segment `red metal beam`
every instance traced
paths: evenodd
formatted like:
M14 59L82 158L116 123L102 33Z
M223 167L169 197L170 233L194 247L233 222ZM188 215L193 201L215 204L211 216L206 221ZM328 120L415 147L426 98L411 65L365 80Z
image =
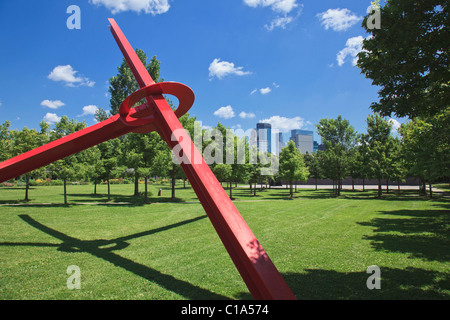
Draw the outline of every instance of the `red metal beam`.
M147 103L154 106L157 127L160 134L172 149L181 144L181 150L192 152L185 152L182 167L219 236L247 286L255 299L295 299L295 297L255 236L250 229L209 167L206 163L167 102L161 94L148 97ZM118 26L113 19L109 19L112 32L138 82L141 87L152 81L147 71Z

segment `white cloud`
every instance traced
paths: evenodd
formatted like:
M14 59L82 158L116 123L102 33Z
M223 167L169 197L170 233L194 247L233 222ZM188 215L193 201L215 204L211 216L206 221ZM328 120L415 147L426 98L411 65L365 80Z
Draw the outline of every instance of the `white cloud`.
M225 61L219 61L221 60L217 58L212 61L209 67L209 75L211 78L216 77L219 79L221 79L228 75L232 75L232 74L240 76L251 74L251 72L247 71L242 71L243 67L235 67L234 63Z
M355 67L358 61L358 53L362 51L362 47L364 38L361 36L356 36L358 37L354 37L347 40L345 48L340 51L337 55L337 61L339 66L342 66L345 62L346 58L348 57L352 58L352 62Z
M273 81L272 88L270 86L263 88L257 89L253 89L255 90L251 91L250 95L252 95L259 91L260 94L265 95L271 92L273 88L275 89L280 87L279 85L274 82Z
M272 91L270 87L265 87L267 88L262 88L259 90L261 94L265 95L266 94L270 93Z
M305 125L306 123L304 119L300 117L289 118L278 116L273 116L268 119L259 120L261 121L259 122L265 123L269 123L272 125L272 129L277 129L281 132L288 132L293 129L302 129Z
M390 118L392 119L389 119L389 121L392 125L392 131L395 135L397 133L399 128L400 128L401 124L398 120L394 119Z
M253 113L241 112L239 115L240 118L245 119L250 118L254 118L256 115Z
M58 100L54 100L54 101L45 99L47 100L43 100L40 105L43 106L53 109L57 109L65 105L62 101Z
M55 81L61 81L65 82L67 86L74 87L78 85L83 85L93 87L95 83L94 81L90 81L88 78L77 76L78 71L74 70L71 65L59 65L54 68L48 76L48 79Z
M294 19L293 17L289 16L281 16L283 17L278 17L272 20L270 24L266 24L265 27L268 31L272 31L273 29L277 27L282 27L280 28L285 29L287 25L293 21Z
M48 113L44 116L43 120L49 124L52 124L60 121L61 119L61 117L59 117L54 113Z
M339 9L329 9L325 12L320 13L316 15L321 21L326 30L330 28L336 31L346 31L355 24L363 19L363 18L353 14L350 10L345 8L343 9L337 8Z
M270 31L278 27L285 29L287 25L293 21L302 13L303 5L297 3L297 0L244 0L244 3L249 6L254 8L259 7L270 7L272 11L276 12L278 15L270 23L265 25L265 28ZM287 15L296 9L298 7L297 14L293 15Z
M235 115L235 114L231 106L229 104L228 106L222 107L215 111L214 114L215 116L226 119L230 119L234 117Z
M95 113L98 109L98 107L94 105L86 105L88 106L84 106L82 110L83 110L83 113L78 117L89 115L95 115Z
M166 13L170 9L169 0L90 0L89 2L95 5L102 5L111 11L112 14L114 14L126 11L133 11L139 13L142 11L147 14L151 14L154 15Z
M295 8L298 7L297 0L244 0L244 3L249 6L255 8L259 6L263 7L267 7L270 6L273 11L280 12L286 14L290 12Z

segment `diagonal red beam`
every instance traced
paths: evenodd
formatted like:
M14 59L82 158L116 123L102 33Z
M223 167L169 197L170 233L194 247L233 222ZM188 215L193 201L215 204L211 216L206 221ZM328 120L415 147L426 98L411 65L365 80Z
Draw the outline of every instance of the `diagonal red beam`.
M167 102L162 95L154 95L147 98L147 103L154 107L156 125L160 134L172 149L180 146L184 156L182 166L206 212L219 236L252 295L256 299L295 299L294 295L241 215L206 163ZM142 88L153 81L137 55L120 29L113 19L109 19L111 26L111 31L139 84Z

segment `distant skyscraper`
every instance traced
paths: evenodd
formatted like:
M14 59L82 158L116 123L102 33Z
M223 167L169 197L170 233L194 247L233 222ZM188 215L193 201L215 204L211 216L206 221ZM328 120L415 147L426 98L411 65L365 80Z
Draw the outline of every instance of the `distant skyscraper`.
M271 136L271 124L267 123L257 123L256 129L257 131L257 149L261 152L271 152L271 143L272 145Z
M318 151L319 149L319 145L317 141L313 141L313 149L314 153Z
M291 135L290 140L294 141L295 144L302 154L306 154L306 152L310 153L311 155L314 151L314 148L313 131L311 131L295 129L296 130L291 130Z
M285 146L284 141L283 133L281 132L279 132L275 134L275 141L274 150L274 154L278 156L280 153L282 148Z

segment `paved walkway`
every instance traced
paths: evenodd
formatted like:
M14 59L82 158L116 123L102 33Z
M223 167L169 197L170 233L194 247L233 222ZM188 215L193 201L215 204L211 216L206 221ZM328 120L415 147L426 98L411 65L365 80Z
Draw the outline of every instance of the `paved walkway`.
M303 184L299 185L293 185L294 189L296 187L302 189L315 189L316 185L306 185ZM415 186L401 185L400 188L402 190L419 190L419 186ZM367 190L376 190L378 189L378 185L365 185L364 188ZM333 185L318 185L317 188L320 189L333 189ZM284 185L282 186L272 186L269 188L282 189L286 189L290 187L285 185ZM398 190L398 186L393 184L394 185L389 185L389 190ZM354 188L356 190L363 190L363 186L364 185L356 185L355 183ZM342 189L350 189L350 190L354 187L351 185L342 185ZM386 185L382 185L382 189L386 191ZM432 190L439 190L438 188L432 187ZM241 188L248 188L248 186L241 186ZM258 188L261 188L261 185L257 185ZM428 191L428 187L427 185L427 189ZM262 186L265 187L265 185Z
M132 205L135 203L127 202L73 202L68 205ZM57 203L34 203L22 203L0 204L0 206L42 206L59 205L63 206L65 204ZM201 203L198 201L189 201L185 202L181 201L177 202L154 202L150 204L156 204L160 203L165 204L188 204ZM447 198L450 198L450 193L449 193L437 188L433 187L432 188L433 193L437 193L442 195ZM419 190L419 186L400 186L401 190ZM297 189L315 189L315 185L297 185ZM263 199L247 200L243 200L237 199L232 201L241 202L247 202L268 201ZM376 185L365 185L365 190L377 190L378 186ZM323 189L331 189L334 187L331 185L318 185L318 190ZM272 186L269 188L278 189L287 189L286 185L281 186ZM353 186L351 185L343 185L342 188L348 190L352 190ZM393 191L398 190L398 186L392 185L388 188ZM356 190L362 190L364 186L360 185L355 185L354 188ZM249 188L249 186L242 185L237 188ZM387 190L386 189L386 185L382 185L383 191ZM257 188L261 188L261 186L257 184ZM427 190L428 193L428 187Z

